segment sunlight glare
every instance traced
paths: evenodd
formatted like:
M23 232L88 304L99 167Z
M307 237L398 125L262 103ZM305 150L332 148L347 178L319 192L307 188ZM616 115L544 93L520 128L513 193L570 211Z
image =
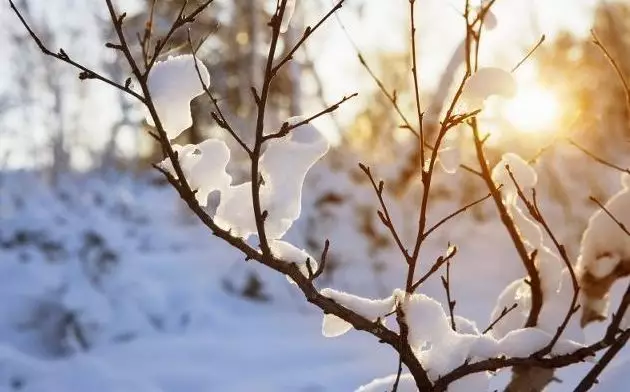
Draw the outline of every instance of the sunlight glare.
M520 131L528 133L549 132L553 130L559 118L559 103L557 98L551 91L539 86L526 87L522 86L515 97L507 102L504 111L504 117Z

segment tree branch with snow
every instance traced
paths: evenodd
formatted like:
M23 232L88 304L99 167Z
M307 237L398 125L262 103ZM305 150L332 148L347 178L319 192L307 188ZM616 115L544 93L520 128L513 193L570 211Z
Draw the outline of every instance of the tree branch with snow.
M628 292L612 318L605 336L588 346L568 335L578 302L597 317L606 319L607 291L613 281L630 273L630 237L622 230L630 194L627 177L622 180L624 188L610 200L592 218L582 240L582 251L576 269L542 214L534 193L530 202L524 192L537 186L537 174L534 168L517 154L506 154L494 168L487 161L484 136L477 117L489 96L513 97L517 87L511 72L496 68L480 66L479 51L484 29L497 22L491 12L492 0L475 9L466 0L464 16L466 34L461 46L465 71L436 128L435 140L426 140L416 50L415 0L409 0L409 26L416 125L412 125L400 107L359 53L359 59L417 139L416 156L421 184L414 234L408 244L395 223L386 200L386 186L366 164L360 166L370 182L378 202L377 215L396 244L407 271L399 287L383 299L369 299L329 288L319 288L317 278L323 273L330 244L327 239L319 260L283 239L300 215L303 183L309 170L329 151L329 143L311 121L337 110L355 94L347 95L315 115L287 118L279 130L268 131L267 112L271 88L278 72L291 61L295 53L343 6L345 0L340 0L312 25L305 28L299 40L278 60L277 52L295 7L301 6L296 0L277 0L268 26L271 35L261 86L250 86L256 111L253 145L248 145L226 118L211 90L211 75L198 57L189 36L192 54L162 58L171 36L193 22L213 1L207 0L187 14L185 4L163 38L153 37L152 15L139 39L141 60L124 33L125 14L119 14L112 0L104 0L118 41L105 45L123 56L131 69L131 77L121 83L88 68L68 56L64 50L50 51L40 39L11 0L11 7L42 52L76 68L81 79L96 79L135 97L145 106L147 122L155 129L154 136L163 152L163 161L154 165L208 230L244 255L283 275L314 305L323 312L322 333L328 337L340 336L352 329L364 331L392 348L399 356L398 372L360 387L358 391L406 390L455 392L488 390L491 373L501 369L556 369L592 359L599 351L608 350L579 387L588 389L630 336L627 313L630 300ZM473 322L456 314L449 273L458 248L449 246L445 254L433 261L424 275L416 276L422 262L421 251L430 235L470 208L491 198L528 277L512 282L499 297L489 328L480 332ZM250 159L248 181L236 186L226 168L232 153L224 141L212 138L197 144L178 145L171 142L193 124L189 101L205 93L214 105L213 119L238 143ZM438 175L454 173L460 166L484 181L488 194L429 225L431 191ZM460 150L448 143L450 134L466 127L472 132L478 170L461 164ZM443 283L447 297L447 311L440 302L422 293L423 284L446 267ZM209 194L218 192L221 198L214 214L207 210ZM544 234L555 244L555 252L543 245ZM615 232L613 249L609 248L611 231ZM532 221L518 204L524 203ZM397 324L390 328L386 322L392 318ZM250 243L253 236L259 243L255 246Z

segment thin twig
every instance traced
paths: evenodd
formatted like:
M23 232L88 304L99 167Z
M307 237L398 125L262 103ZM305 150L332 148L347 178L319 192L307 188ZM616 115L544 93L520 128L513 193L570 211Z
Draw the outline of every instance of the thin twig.
M454 309L456 305L456 301L451 299L450 284L450 263L447 259L446 266L446 275L441 277L441 280L447 296L448 309L449 309L451 327L453 331L457 331L454 313Z
M429 271L422 276L417 282L413 284L412 289L412 293L429 278L441 268L445 263L449 263L454 257L457 253L457 247L452 247L446 256L439 256L435 263L432 266ZM448 277L448 271L447 274Z
M533 54L544 42L546 38L547 37L543 34L535 46L527 53L525 57L514 66L510 72L513 73L524 63L530 58Z
M403 244L389 213L389 210L383 196L384 190L384 182L379 180L378 186L371 172L370 168L360 163L359 166L369 179L373 187L379 201L382 210L377 212L384 226L388 228L400 251L409 265L410 261L410 256L408 250Z
M616 60L612 56L606 47L601 41L598 37L594 30L590 30L592 35L594 44L601 50L610 63L614 69L619 79L622 84L625 93L627 109L630 111L630 86L620 66Z
M625 173L630 174L630 169L621 167L610 162L596 155L585 148L573 140L568 138L568 142L572 145L597 162L603 165L608 167L619 171Z
M350 94L352 95L345 96L340 100L334 104L307 118L294 124L284 123L279 131L275 133L264 135L263 140L265 142L269 140L277 138L281 138L287 135L291 131L299 127L309 123L314 120L325 115L333 112L339 108L342 104L351 99L359 95L356 93Z
M252 151L234 129L229 122L218 104L218 100L214 96L210 90L209 86L205 82L202 77L196 57L196 50L193 46L189 30L188 35L188 41L191 48L198 79L202 85L204 91L215 107L217 114L213 117L219 126L228 132L233 138L244 150L251 158Z
M58 53L49 50L39 37L32 29L26 21L21 13L14 4L13 0L8 0L11 8L17 16L22 24L38 47L43 54L53 57L74 67L80 70L79 78L83 80L88 79L94 79L99 80L116 88L132 96L140 101L140 102L145 103L144 97L131 89L129 86L122 85L103 75L71 59L67 53L63 49L59 49Z
M482 335L486 334L492 330L496 324L497 324L512 311L516 309L518 305L519 304L515 303L508 308L507 306L503 308L500 315L482 332Z
M312 27L311 26L307 26L302 36L289 52L288 52L284 58L279 61L277 65L272 68L271 73L274 77L282 67L284 65L293 58L293 56L306 40L317 30L322 26L324 22L330 18L334 13L342 7L345 0L339 0L337 4L326 14Z
M598 383L597 379L601 373L610 363L613 359L625 345L630 338L630 334L626 334L625 337L619 340L612 345L582 380L579 385L575 388L574 392L585 392L591 389L594 384Z
M617 224L619 228L625 232L626 234L630 236L630 232L628 228L611 213L606 206L593 196L590 196L589 199L598 205L613 221Z
M455 217L466 211L470 208L492 197L490 193L485 196L481 198L469 203L450 214L443 218L426 231L423 235L424 238L428 237L431 233Z

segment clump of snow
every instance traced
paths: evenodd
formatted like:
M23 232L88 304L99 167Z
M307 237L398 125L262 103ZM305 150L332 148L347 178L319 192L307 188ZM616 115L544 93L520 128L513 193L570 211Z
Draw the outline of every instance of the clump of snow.
M389 376L375 379L369 383L358 388L355 392L380 392L387 391L391 390L396 380L397 374L394 374ZM417 387L412 375L408 373L401 374L398 386L398 392L417 392Z
M461 162L461 152L457 145L455 140L447 135L444 140L438 153L438 162L443 171L449 174L454 174L460 166Z
M493 169L491 175L493 181L497 186L502 185L501 191L504 197L506 204L514 204L518 196L517 189L507 169L508 166L519 187L523 190L534 187L537 182L537 173L529 164L518 155L514 153L505 153Z
M501 353L510 357L526 357L543 348L551 341L553 335L538 328L524 328L516 330L510 332L498 342L498 351ZM554 346L552 350L552 355L561 355L570 353L584 347L584 345L568 340L560 339Z
M580 298L583 311L582 323L586 324L606 317L608 303L608 293L612 284L619 278L630 273L630 237L603 209L598 209L590 218L586 229L583 234L580 246L580 253L576 268L582 290ZM628 182L628 176L624 174L621 178L622 188L606 202L605 208L622 224L630 228L630 217L627 213L630 209L630 190Z
M323 319L322 328L322 334L324 337L331 338L340 336L352 329L352 324L346 321L335 315L331 314L325 314Z
M218 226L230 231L233 236L247 238L251 235L257 233L253 204L251 182L246 182L239 185L229 187L221 196L221 200L214 217L215 222Z
M284 15L281 24L280 29L280 33L285 33L287 32L290 25L291 20L295 11L296 4L296 0L287 0L284 12Z
M265 223L266 235L271 239L281 239L300 215L301 209L302 188L305 177L310 168L328 151L329 146L327 141L321 133L313 126L307 123L292 130L287 137L274 139L268 142L267 147L261 159L260 169L264 182L260 189L261 208L268 213ZM246 238L257 232L254 218L248 206L252 204L251 193L251 181L237 186L227 189L218 208L215 222L225 229L230 229L234 235ZM290 126L302 121L302 117L293 117L286 121Z
M561 260L544 246L539 252L536 262L540 275L544 301L538 320L537 328L549 334L555 334L558 327L563 321L570 307L574 292L570 273L567 268L563 268ZM490 321L496 320L504 308L510 308L513 304L517 304L517 308L513 310L494 325L493 329L488 333L498 339L503 338L512 331L520 329L524 326L531 308L531 288L523 279L517 279L506 287L499 297L490 317ZM560 338L579 342L584 342L584 335L577 320L574 316L570 321Z
M318 267L318 262L304 250L296 247L288 242L279 240L274 240L269 242L269 246L273 255L278 258L289 263L295 263L298 267L300 271L305 277L309 277L309 265L312 272L316 271ZM291 278L286 276L290 283L295 283Z
M482 109L485 101L489 97L495 95L501 96L505 98L512 98L516 93L517 88L515 80L511 73L499 68L489 67L481 68L470 77L467 82L462 93L461 100L469 111Z
M209 86L210 82L210 76L204 63L190 54L175 56L169 56L166 60L157 62L151 70L147 80L150 94L159 118L169 139L174 139L193 124L190 108L190 101L204 92L203 85ZM153 118L147 113L147 121L150 125L155 126ZM198 75L201 75L202 84ZM195 62L199 70L198 74Z
M538 224L525 215L522 209L515 204L507 204L507 210L520 234L522 240L533 249L537 249L541 247L543 242L543 234L541 229Z
M195 196L200 205L206 206L209 194L217 190L223 193L228 189L232 180L231 176L225 171L230 158L230 151L224 141L213 139L208 139L196 145L173 146L174 151L177 152L177 157L183 172L192 190L196 192ZM172 163L168 157L160 163L161 167L170 172L173 176L177 178Z
M484 25L483 26L489 30L493 30L497 25L498 21L495 14L493 13L492 9L490 9L485 13L484 20L483 18ZM484 0L484 2L483 0L478 8L477 6L477 12L480 13L483 8L484 7L488 5L489 1L490 0Z
M441 304L432 298L422 294L416 294L408 296L401 292L396 292L402 301L402 309L409 327L409 333L408 340L411 346L419 348L423 346L426 342L438 340L447 335L452 331L448 322L447 317Z
M320 290L320 294L333 300L339 304L372 321L376 320L383 317L394 309L396 298L393 296L378 300L369 299L328 288ZM322 330L325 337L335 337L343 334L351 328L350 324L333 315L325 315Z

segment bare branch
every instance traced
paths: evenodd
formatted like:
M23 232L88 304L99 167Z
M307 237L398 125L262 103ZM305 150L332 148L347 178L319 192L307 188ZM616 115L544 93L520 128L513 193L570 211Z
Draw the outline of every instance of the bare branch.
M326 14L312 27L308 25L302 36L298 41L283 59L279 61L279 63L270 71L273 78L277 73L286 63L292 59L295 53L313 33L321 27L325 21L329 19L334 13L342 7L345 0L339 0L337 4ZM284 9L281 11L284 12Z
M286 122L284 123L279 131L275 133L266 135L263 138L263 142L273 139L277 138L281 138L287 135L291 131L301 126L309 123L313 120L325 115L333 112L339 108L342 104L351 99L359 95L358 93L354 93L348 96L344 96L341 100L336 103L317 113L305 119L294 124L290 125Z
M608 167L619 171L625 173L630 174L630 169L621 167L610 162L596 155L585 148L573 140L569 138L569 143L597 162L603 165Z
M417 282L413 284L412 288L412 292L415 292L419 286L423 283L436 272L446 263L449 263L454 257L457 253L457 248L455 247L449 248L449 253L445 256L439 256L435 263L432 266L429 271L422 276Z
M21 13L14 4L13 0L9 0L10 6L42 53L49 56L71 65L81 71L78 77L82 80L89 79L96 79L112 86L137 99L141 102L145 103L145 98L141 95L130 89L129 85L122 85L103 75L71 59L67 53L62 48L56 53L47 48L46 46L26 21Z
M513 306L503 308L500 315L482 332L482 334L486 334L492 330L496 324L497 324L512 311L518 307L518 303L515 303L511 305Z

